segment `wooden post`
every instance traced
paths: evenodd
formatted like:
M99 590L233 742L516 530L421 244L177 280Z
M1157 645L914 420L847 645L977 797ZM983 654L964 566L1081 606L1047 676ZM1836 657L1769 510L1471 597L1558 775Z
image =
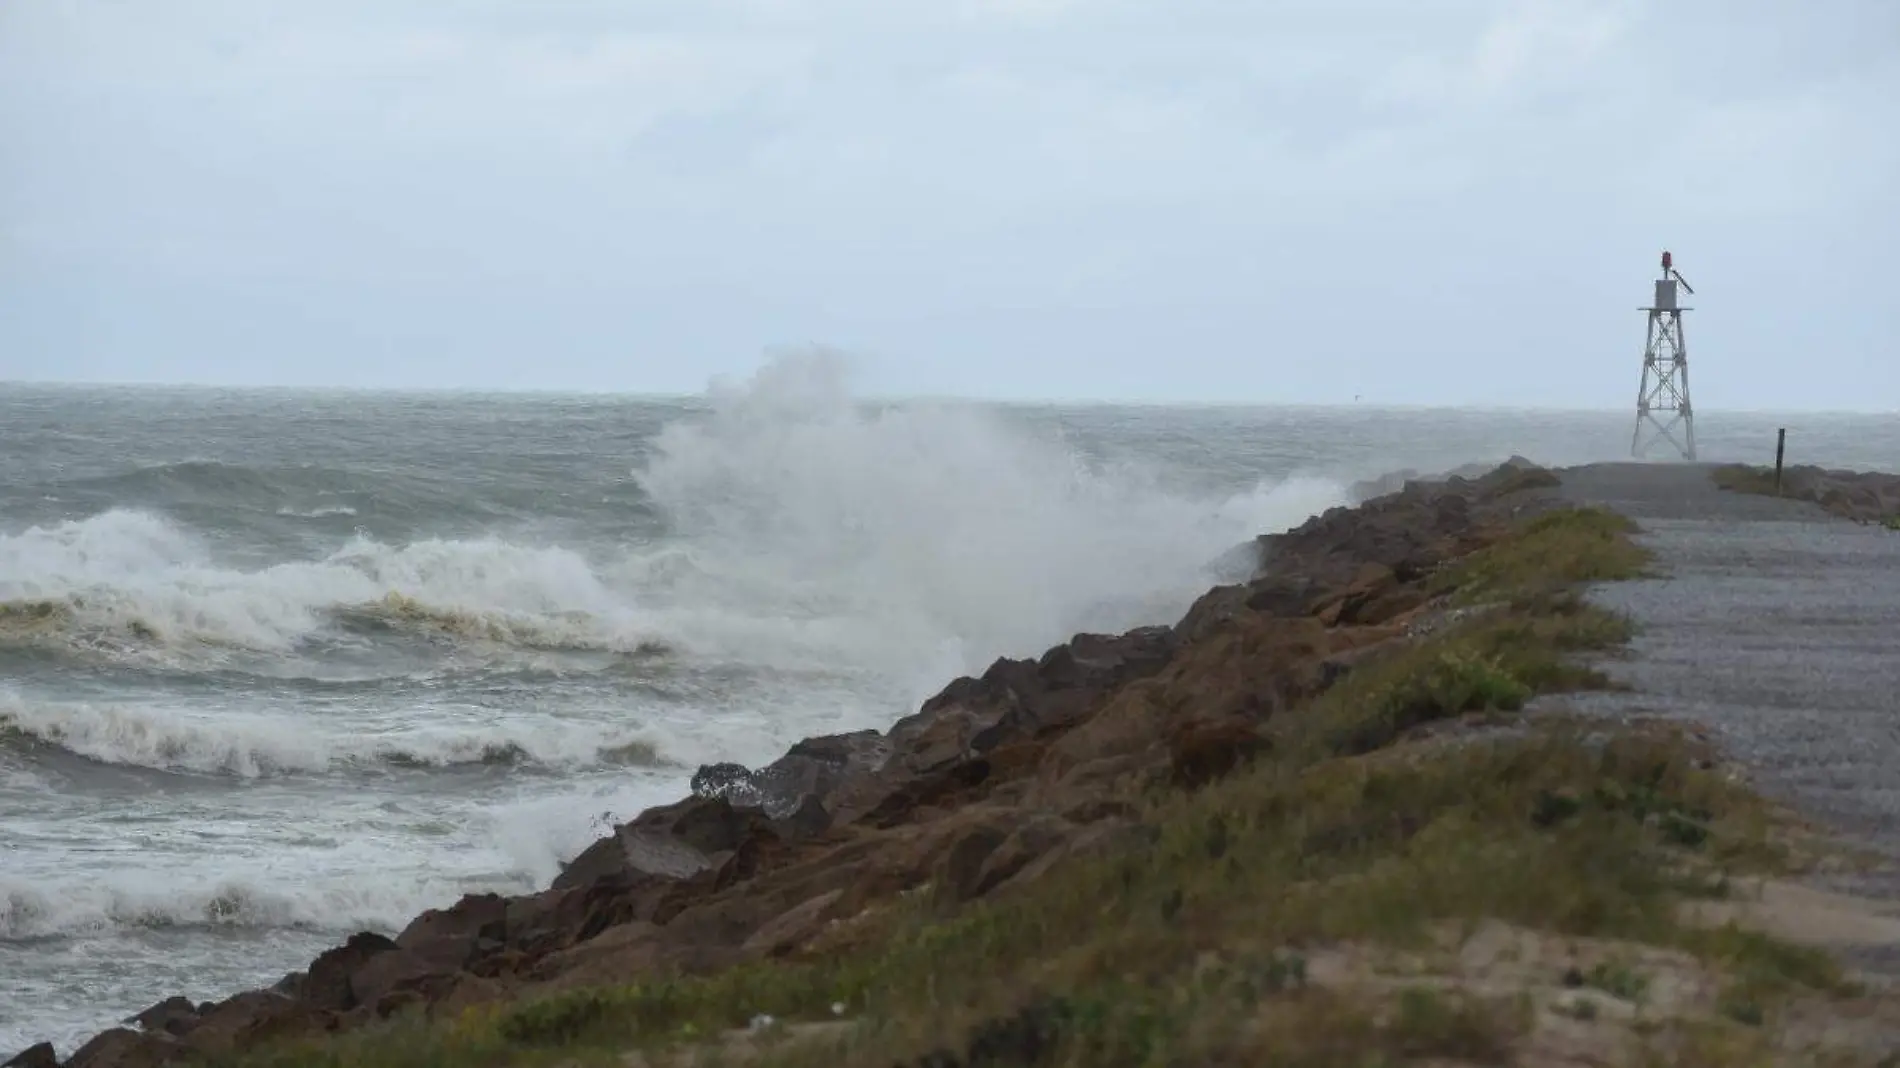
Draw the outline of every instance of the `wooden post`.
M1786 428L1779 428L1777 434L1777 444L1775 458L1775 487L1777 495L1781 495Z

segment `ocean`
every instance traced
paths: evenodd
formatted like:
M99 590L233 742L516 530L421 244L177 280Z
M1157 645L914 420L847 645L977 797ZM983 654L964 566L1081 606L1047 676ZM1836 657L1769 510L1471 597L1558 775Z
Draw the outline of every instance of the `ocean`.
M952 678L1003 656L1033 656L1076 632L1172 621L1216 578L1208 565L1233 545L1345 501L1350 481L1404 468L1429 472L1521 454L1552 465L1622 457L1629 447L1630 413L1259 407L1176 408L865 401L824 361L788 359L692 398L0 385L0 1055L46 1038L62 1048L173 993L208 1000L271 982L359 929L391 931L468 891L534 891L610 823L679 797L700 762L767 762L804 735L886 726ZM1790 461L1893 470L1900 462L1900 421L1892 417L1712 413L1698 415L1704 459L1771 460L1776 426L1790 428Z

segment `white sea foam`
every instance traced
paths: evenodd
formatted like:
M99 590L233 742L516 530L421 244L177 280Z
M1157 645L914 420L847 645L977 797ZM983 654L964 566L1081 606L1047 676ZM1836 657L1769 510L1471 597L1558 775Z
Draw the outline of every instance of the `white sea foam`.
M155 886L149 872L121 880L99 879L36 884L10 875L0 876L0 941L84 935L125 928L203 927L308 928L340 932L363 929L398 930L423 909L453 903L463 888L449 879L299 879L292 884L266 888L247 878L198 879L179 878L170 885Z
M431 625L463 636L532 644L633 650L650 641L629 603L605 588L581 554L558 546L521 546L498 540L424 540L393 547L359 535L325 558L247 570L219 564L201 539L164 517L141 511L116 510L0 538L0 639L60 638L83 648L125 655L242 650L285 653L334 623L337 612L379 613L392 622Z
M139 704L28 700L16 692L0 691L0 738L8 731L102 763L144 768L226 774L254 778L287 773L324 771L341 765L396 764L440 766L517 761L570 769L625 764L658 764L662 757L645 732L627 725L567 722L540 718L490 724L426 724L405 729L370 732L324 731L320 724L226 709L192 710Z

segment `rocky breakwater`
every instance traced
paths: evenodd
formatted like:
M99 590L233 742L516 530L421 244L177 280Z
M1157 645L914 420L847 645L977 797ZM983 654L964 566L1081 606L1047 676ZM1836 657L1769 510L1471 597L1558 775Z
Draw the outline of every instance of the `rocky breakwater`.
M1735 491L1780 496L1812 502L1834 515L1864 523L1879 523L1900 529L1900 474L1825 469L1817 466L1804 465L1785 468L1778 487L1771 468L1727 465L1715 469L1713 476L1718 486Z
M1271 745L1267 723L1279 712L1329 686L1369 649L1403 640L1418 616L1434 609L1431 578L1441 565L1492 542L1518 514L1548 504L1551 473L1513 462L1476 478L1421 483L1257 541L1258 567L1247 580L1209 590L1175 625L1146 627L1117 636L1081 635L1035 659L1000 659L979 677L960 678L889 729L806 739L766 768L710 765L694 776L692 797L642 813L576 856L546 891L523 897L478 895L420 916L395 937L360 933L271 987L200 1005L172 998L88 1042L63 1063L69 1068L143 1068L239 1051L281 1039L359 1028L407 1011L444 1019L483 1003L804 952L821 940L849 939L854 918L926 883L950 905L1009 890L1076 855L1140 842L1145 831L1132 800L1153 785L1192 788L1223 774ZM7 1063L40 1068L61 1063L42 1045Z

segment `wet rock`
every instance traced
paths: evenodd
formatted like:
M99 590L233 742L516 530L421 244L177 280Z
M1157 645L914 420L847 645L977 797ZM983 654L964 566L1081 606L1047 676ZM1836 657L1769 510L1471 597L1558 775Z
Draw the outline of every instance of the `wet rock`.
M384 996L401 987L417 984L422 980L443 975L449 970L424 956L398 948L395 952L378 954L367 961L349 977L352 1003L357 1006L375 1006Z
M886 830L925 819L937 812L953 808L977 793L989 779L992 764L982 759L965 759L936 767L925 773L895 780L875 804L858 817L858 822L869 827Z
M766 814L774 818L786 818L810 797L830 808L828 800L832 793L852 779L875 771L884 765L890 754L890 740L880 731L864 730L855 732L809 738L794 744L783 757L759 770L755 776Z
M552 885L558 889L585 887L605 877L624 874L680 881L719 867L727 854L749 837L760 833L795 837L819 821L808 811L797 824L781 824L757 809L739 808L723 797L695 797L676 804L649 810L589 847L562 871Z
M26 1049L15 1055L3 1064L0 1064L0 1068L60 1068L52 1043L42 1042Z
M344 945L325 952L313 962L304 981L300 999L320 1009L336 1011L344 1011L354 1007L356 1002L351 985L352 976L375 956L398 950L397 943L385 936L369 932L353 935Z
M184 1035L181 1042L195 1052L210 1055L222 1055L289 1035L326 1029L334 1014L302 1001L266 991L253 991L240 994L210 1007Z
M398 948L428 962L439 970L450 971L462 969L479 953L485 941L491 944L505 935L507 901L499 894L466 895L448 909L431 909L418 916L394 939Z
M130 1018L127 1022L136 1023L143 1031L180 1034L198 1021L200 1009L187 998L176 996L158 1003Z
M556 887L538 893L510 899L506 907L503 927L504 941L486 941L479 946L475 962L469 969L482 973L481 963L510 948L544 952L566 944L573 936L567 925L576 922L580 891L574 888Z
M689 788L695 796L706 798L722 798L740 804L757 804L757 790L751 770L738 763L724 762L700 766L692 776Z
M789 836L798 839L812 838L824 834L833 825L833 817L817 797L808 795L796 810L784 817L780 822L780 829Z
M172 1063L184 1051L172 1037L120 1028L116 1028L102 1033L80 1047L67 1061L65 1068L153 1068Z
M1207 563L1205 570L1216 582L1232 583L1246 582L1262 564L1259 545L1251 540L1234 546Z
M686 878L713 865L713 861L702 852L652 829L627 825L616 830L611 836L596 841L563 868L552 884L555 889L572 889L590 886L604 879L634 873L677 879Z
M706 799L723 799L736 806L759 808L772 818L787 818L811 799L823 803L838 786L854 776L876 771L889 754L888 740L880 731L869 730L804 739L792 746L784 756L754 772L731 762L703 766L693 775L693 794Z

